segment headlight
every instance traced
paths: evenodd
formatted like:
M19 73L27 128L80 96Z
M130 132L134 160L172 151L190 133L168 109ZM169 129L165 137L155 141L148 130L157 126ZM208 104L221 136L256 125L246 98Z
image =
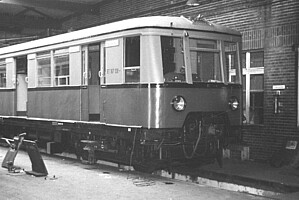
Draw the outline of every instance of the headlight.
M239 105L239 101L238 101L237 97L231 97L229 101L229 105L232 111L233 110L234 111L238 109Z
M172 99L171 103L174 110L180 112L180 111L184 111L186 107L186 100L181 96L176 96Z

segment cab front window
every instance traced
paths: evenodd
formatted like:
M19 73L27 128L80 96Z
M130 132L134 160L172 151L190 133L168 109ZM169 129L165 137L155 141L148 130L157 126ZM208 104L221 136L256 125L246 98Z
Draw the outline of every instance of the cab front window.
M179 82L192 84L197 82L210 83L241 83L239 75L240 72L239 67L239 62L238 43L230 41L231 42L216 40L193 38L184 39L183 37L177 37L161 36L162 59L164 82Z
M183 46L183 42L182 38L177 37L173 37L163 36L161 38L162 55L163 69L164 81L167 82L186 82L185 74L184 57Z
M190 64L191 62L192 80L194 82L222 82L221 66L220 59L220 51L217 44L217 41L212 40L192 39L192 37L189 41L190 50ZM163 72L165 82L186 82L186 67L191 67L189 66L185 66L184 57L184 50L183 39L178 37L170 37L162 36L161 39L162 52Z
M221 70L220 57L220 52L217 47L217 41L211 40L194 39L190 39L190 55L192 74L192 78L194 82L222 82Z

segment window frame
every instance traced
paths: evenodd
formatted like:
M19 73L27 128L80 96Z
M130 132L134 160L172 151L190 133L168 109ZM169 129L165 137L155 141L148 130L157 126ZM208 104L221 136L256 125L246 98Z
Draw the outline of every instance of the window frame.
M53 50L53 85L56 87L65 86L69 86L70 84L70 61L69 48L61 48L63 49L59 49ZM56 65L55 58L58 57L66 57L66 55L68 60L67 63L68 63L67 65L68 67L67 68L68 74L66 75L58 75L57 77L56 72L57 68L56 68L58 65ZM64 78L66 82L65 83L67 84L60 84L60 80L64 80ZM60 71L62 71L64 69L63 66L59 65L60 66ZM58 81L58 83L56 83L56 78Z
M246 120L245 124L255 124L255 125L259 124L259 125L264 123L255 123L251 121L250 120L250 110L251 106L250 97L252 90L251 91L250 79L252 75L264 75L264 66L260 67L251 67L251 59L250 54L253 52L263 52L264 54L264 50L257 50L255 51L246 51L245 54L245 68L242 68L242 75L245 76L246 87L245 90L245 110L244 114L246 118ZM263 91L258 91L264 93L264 89L263 87ZM263 103L263 109L264 107L264 101ZM264 118L264 116L261 117ZM264 62L264 57L263 60Z
M36 55L36 67L37 73L36 71L37 77L37 87L49 87L53 86L53 78L52 76L53 72L52 67L53 69L52 64L52 51L46 51L50 53L49 54L45 54L39 55L37 54L42 53L44 52L38 52ZM40 77L39 70L38 59L46 59L44 58L49 58L50 60L50 84L48 85L40 85L39 82Z
M225 59L224 64L224 76L227 76L223 79L227 79L227 82L231 84L241 84L242 82L242 75L244 74L241 74L242 66L242 54L239 49L240 47L240 43L239 42L225 41L224 39L223 43L224 43L223 51ZM236 49L232 51L226 51L226 44L229 44L232 43L236 45ZM233 69L232 67L232 63L236 64L236 67L235 65ZM235 78L234 82L233 80L233 75ZM233 56L237 57L233 59ZM235 60L236 62L233 61ZM227 65L228 63L228 67Z
M63 47L65 48L53 49L44 51L40 51L35 53L35 82L34 84L36 88L49 87L59 87L72 86L71 83L71 71L70 52L69 47ZM39 68L38 63L38 59L48 58L46 57L50 57L50 71L51 75L50 78L51 80L49 85L40 85L39 82L39 71L38 73ZM62 75L56 76L56 72L55 57L60 57L63 56L67 56L68 58L68 75ZM56 80L57 78L62 79L66 79L66 84L56 84ZM45 52L49 52L49 54L43 54L39 55L37 54L42 53Z
M123 65L123 78L124 84L139 84L140 82L140 76L141 56L141 35L131 35L123 38L123 54L124 52L123 60L124 58ZM130 38L136 38L138 37L139 39L139 65L133 65L127 66L127 39ZM139 75L139 80L137 81L127 81L126 76L126 72L129 71L130 71L134 73L137 72Z
M4 66L4 70L2 70L6 72L4 73L0 73L5 75L3 76L4 77L0 76L0 82L1 84L3 79L4 81L5 79L4 84L2 87L0 83L0 89L4 89L7 88L7 70L5 58L4 60L0 60L0 66Z
M202 67L200 68L201 72L199 75L201 81L198 82L217 82L224 83L226 82L224 72L223 66L222 61L223 63L221 44L224 41L213 39L192 38L189 39L191 40L195 40L197 41L197 47L192 46L190 44L190 54L195 51L197 59L198 59L200 55L200 59L203 59L202 55L203 53L207 54L207 53L212 55L213 59L213 67L212 71L213 79L209 77L208 81L203 80L205 76L203 78L202 75L207 75L202 72L202 71L207 69ZM210 47L198 47L200 45L212 45L212 43L214 43L212 48ZM192 76L195 75L197 76L199 74L193 74L192 72ZM196 69L198 73L198 66L196 66ZM196 83L197 81L192 80ZM192 71L193 69L191 65ZM215 77L218 76L220 77Z
M250 97L251 92L263 92L264 94L264 88L263 86L263 90L258 91L254 90L256 91L251 90L250 85L250 79L251 75L264 75L264 66L260 67L251 67L251 59L250 55L253 51L254 53L258 52L262 52L265 53L263 49L257 49L259 50L249 51L243 51L240 56L241 61L240 62L241 67L242 71L242 80L245 75L245 83L243 81L243 85L245 84L246 88L245 89L245 98L243 98L243 102L245 101L244 105L245 107L244 113L243 113L246 118L246 121L244 121L244 124L253 124L255 123L250 122L250 110L251 106ZM231 80L233 76L237 75L236 74L236 69L229 68L229 80ZM243 56L242 56L245 52L245 68L243 68L242 61ZM254 125L261 125L264 123L258 123ZM264 101L262 107L264 108ZM264 55L263 57L263 63L264 61ZM298 125L299 123L299 118L298 120ZM244 95L244 91L243 89L243 93Z

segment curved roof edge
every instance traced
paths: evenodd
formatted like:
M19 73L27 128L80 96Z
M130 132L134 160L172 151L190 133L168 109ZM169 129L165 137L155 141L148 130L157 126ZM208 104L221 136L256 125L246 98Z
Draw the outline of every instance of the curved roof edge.
M204 21L199 20L194 22L182 16L181 17L167 16L150 16L146 17L133 18L106 24L84 29L62 34L48 37L31 41L10 46L6 47L0 48L0 54L6 54L14 52L16 48L19 51L25 50L29 48L37 48L44 45L50 44L54 44L72 41L95 36L124 30L142 28L150 27L182 29L197 30L213 32L224 33L235 35L241 35L240 32L234 30L224 26L211 23Z

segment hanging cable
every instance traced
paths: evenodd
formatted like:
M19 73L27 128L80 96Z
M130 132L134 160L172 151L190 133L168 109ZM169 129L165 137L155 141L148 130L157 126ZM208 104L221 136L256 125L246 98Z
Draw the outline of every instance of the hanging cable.
M193 150L191 154L192 155L187 155L186 149L185 148L185 144L183 144L183 150L185 158L190 159L192 159L194 156L198 147L199 142L201 138L202 129L201 125L201 121L199 121L198 130L198 136L195 146L194 145Z

